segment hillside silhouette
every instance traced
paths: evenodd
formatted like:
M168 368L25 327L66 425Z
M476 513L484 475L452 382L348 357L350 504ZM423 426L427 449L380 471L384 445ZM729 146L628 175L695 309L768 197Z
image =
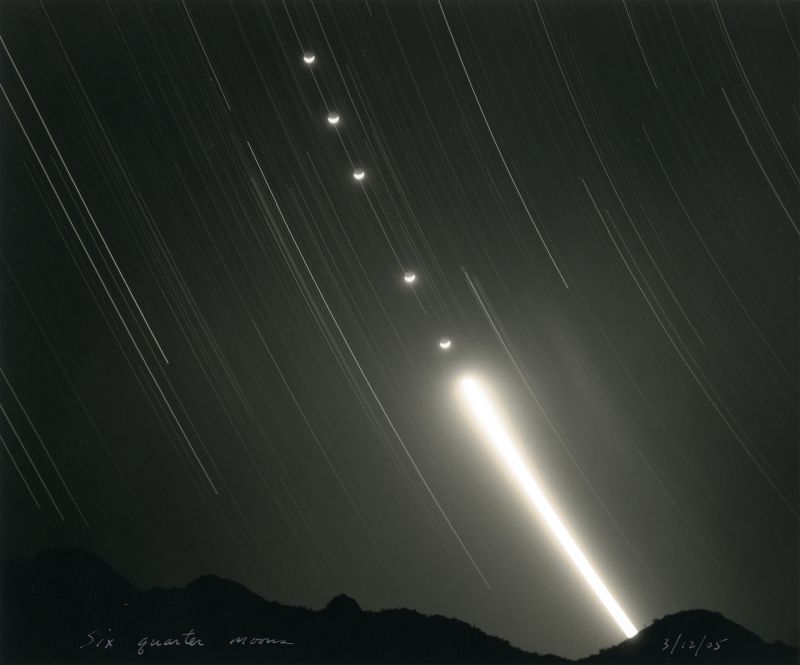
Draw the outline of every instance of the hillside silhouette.
M51 550L25 561L4 563L0 599L0 662L118 662L407 663L507 663L552 664L576 662L552 656L526 652L459 620L437 616L426 616L409 609L363 611L355 600L343 594L334 597L322 611L287 606L265 600L239 584L209 574L181 588L138 590L99 558L82 551ZM589 664L612 663L798 663L798 651L782 644L765 644L758 636L713 612L694 610L662 617L631 639L577 662Z

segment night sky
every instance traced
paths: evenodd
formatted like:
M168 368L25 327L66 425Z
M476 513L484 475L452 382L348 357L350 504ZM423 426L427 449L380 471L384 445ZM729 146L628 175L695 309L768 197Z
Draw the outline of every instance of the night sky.
M638 629L665 614L697 607L718 611L764 637L797 645L798 559L798 78L800 5L788 2L218 2L12 2L2 7L2 235L0 239L2 547L4 556L30 556L47 547L79 547L96 553L140 587L181 585L206 572L237 580L271 601L320 608L342 591L368 609L403 607L456 617L526 649L578 658L623 638L469 420L456 395L456 379L470 371L491 386L518 444L591 561Z

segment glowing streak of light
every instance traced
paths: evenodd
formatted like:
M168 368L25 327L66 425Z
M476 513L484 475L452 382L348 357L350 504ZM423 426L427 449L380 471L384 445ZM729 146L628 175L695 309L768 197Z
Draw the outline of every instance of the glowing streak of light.
M417 475L455 538L463 551L487 588L492 589L488 581L449 518L405 443L364 371L321 289L290 227L257 157L251 144L247 141L247 145L263 181L267 188L285 229L328 314L354 363L385 420L399 443Z
M638 632L586 558L533 477L519 453L485 390L477 380L471 377L464 377L458 382L458 387L474 418L507 466L574 564L612 617L628 638L633 637Z
M62 484L66 492L71 500L87 529L90 528L89 524L56 464L52 457L43 440L13 387L2 368L0 366L0 374L7 385L30 427L35 435ZM4 411L4 414L8 420L8 416ZM15 435L19 436L14 429Z
M53 505L61 520L65 522L65 518L62 512L40 472L27 449L22 439L1 402L0 405L0 412L5 418L11 430L18 441L25 455ZM40 508L38 501L34 498L34 499ZM4 446L6 445L4 440ZM26 481L26 486L28 485Z
M648 72L655 88L658 89L658 86L652 70L648 61L633 20L626 4L625 0L623 0L623 6L627 15L637 44Z
M138 312L149 332L165 363L169 364L167 357L153 331L107 243L65 161L40 111L2 37L0 35L0 43L9 59L16 74L59 159L73 186L101 241ZM11 103L3 91L10 107ZM21 121L17 122L21 125Z
M743 136L747 145L766 181L776 198L786 216L797 234L800 235L800 229L786 207L783 201L766 171L743 127L723 87L721 90L728 106Z
M146 370L183 438L189 448L215 494L219 494L216 487L197 453L166 395L160 385L112 295L95 262L88 250L52 180L6 92L4 87L0 83L0 90L20 129L30 149L42 171L63 213L101 286Z
M27 480L23 474L12 453L5 441L5 439L0 434L0 441L10 458L12 463L34 502L38 509L41 510L41 506L33 492Z
M185 0L182 0L182 2L185 12L204 55L204 56L226 106L229 111L232 111L230 104L221 84L203 43L187 6Z
M800 515L796 510L791 500L787 498L770 476L769 470L759 462L750 448L734 426L738 424L696 360L679 337L681 346L675 341L667 326L674 329L667 319L666 323L658 313L640 282L600 211L585 181L581 178L583 184L603 225L620 257L651 312L654 316L678 355L703 393L742 449L747 455L762 475L796 519L800 520ZM630 256L636 268L635 261L623 241L623 245ZM656 304L663 310L656 299ZM649 287L645 281L645 286L651 291ZM685 353L680 349L684 347Z
M531 213L517 184L492 130L465 64L441 1L437 1L458 58L482 118L507 174L522 205L528 218L531 223L549 258L565 288L569 290L567 282Z

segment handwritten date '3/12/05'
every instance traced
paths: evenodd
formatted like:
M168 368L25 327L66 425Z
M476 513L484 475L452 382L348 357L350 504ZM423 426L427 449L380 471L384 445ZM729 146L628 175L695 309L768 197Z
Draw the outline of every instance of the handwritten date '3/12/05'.
M687 651L693 652L696 657L701 651L719 651L723 643L727 641L727 638L722 638L715 640L709 640L707 635L703 635L701 640L697 641L686 638L680 632L674 640L670 637L663 638L662 652L667 651L671 654L678 652L686 653Z

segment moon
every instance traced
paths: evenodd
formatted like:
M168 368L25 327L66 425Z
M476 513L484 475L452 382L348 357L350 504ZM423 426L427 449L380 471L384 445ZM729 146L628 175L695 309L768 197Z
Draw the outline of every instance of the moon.
M334 125L338 124L340 119L340 118L339 114L335 112L331 112L328 116L327 120L329 124Z
M406 271L403 278L406 283L411 284L416 281L416 275L415 273L411 271Z
M305 52L303 56L303 59L306 64L311 64L315 61L316 57L314 53L310 52Z
M353 172L353 177L358 181L360 181L364 179L365 175L365 173L363 169L359 168Z
M446 337L443 337L439 342L439 347L443 350L448 350L451 346L452 343L450 339Z

